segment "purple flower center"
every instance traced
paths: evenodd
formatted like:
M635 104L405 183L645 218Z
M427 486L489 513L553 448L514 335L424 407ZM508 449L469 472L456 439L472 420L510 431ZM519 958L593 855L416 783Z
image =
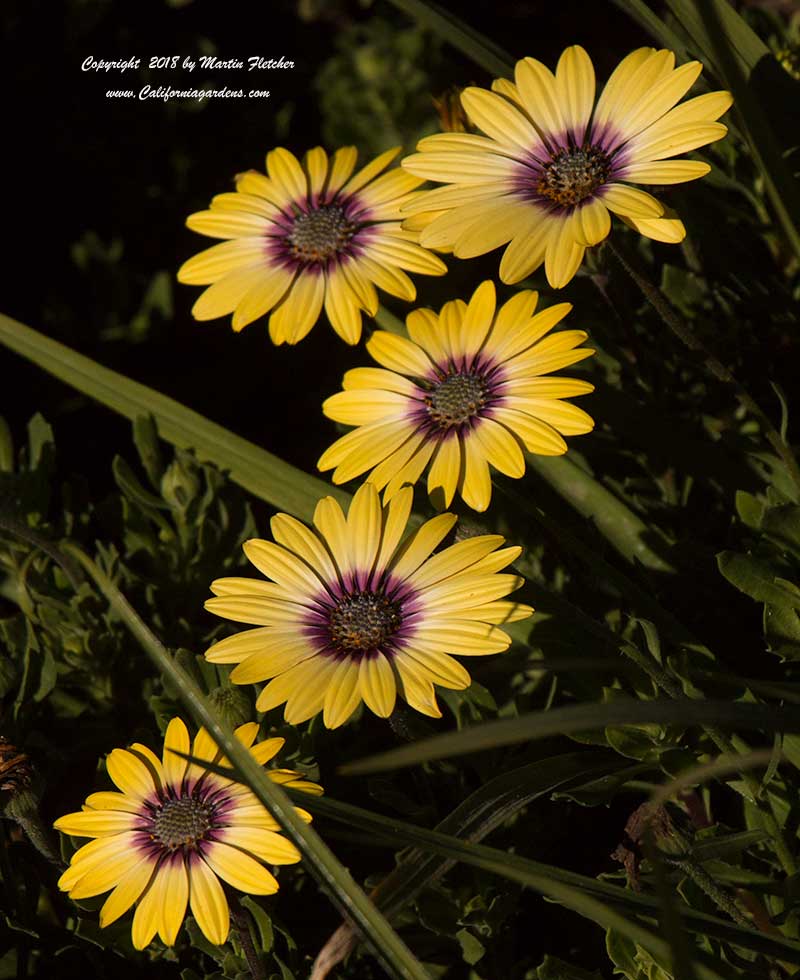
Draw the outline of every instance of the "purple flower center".
M352 656L379 648L395 634L402 623L400 604L390 600L380 592L364 591L344 595L331 610L329 616L329 630L332 645L339 653Z
M319 264L326 262L335 255L345 250L357 230L357 225L350 220L341 206L333 204L321 206L308 212L300 214L294 218L292 228L286 239L290 256L298 262Z
M592 195L595 190L607 181L612 169L612 163L608 153L596 146L572 147L559 150L542 167L536 187L537 194L561 206L569 206L576 205Z
M152 819L152 837L166 850L172 852L180 848L194 849L203 840L213 824L213 807L202 800L192 797L183 797L176 799L167 799L155 812Z
M463 424L480 413L481 409L486 405L489 392L487 382L481 374L458 372L449 374L434 386L425 399L430 420L438 428L446 429Z

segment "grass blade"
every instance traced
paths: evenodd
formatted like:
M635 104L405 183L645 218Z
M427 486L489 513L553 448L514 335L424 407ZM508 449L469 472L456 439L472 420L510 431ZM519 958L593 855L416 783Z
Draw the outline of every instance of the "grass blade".
M423 762L546 737L627 724L667 724L679 726L718 726L762 730L766 732L800 732L800 710L792 707L721 701L630 700L572 705L482 724L458 731L435 736L342 766L341 772L354 775L405 767Z
M303 520L310 520L317 500L329 494L345 506L351 495L304 472L159 392L110 369L25 325L0 313L0 342L61 380L133 421L140 416L153 415L160 436L176 446L193 448L199 459L210 461L229 472L230 478L251 493L278 508Z

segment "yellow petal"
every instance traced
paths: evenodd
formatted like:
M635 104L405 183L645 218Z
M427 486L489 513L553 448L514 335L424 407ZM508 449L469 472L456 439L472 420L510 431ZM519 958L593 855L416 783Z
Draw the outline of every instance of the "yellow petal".
M179 930L185 916L188 901L189 881L182 854L170 859L166 859L160 868L156 884L161 890L158 934L167 947L174 945Z
M620 183L604 185L601 194L601 201L607 208L615 213L636 218L653 218L660 217L664 212L664 207L655 198L643 191Z
M292 284L295 271L273 265L264 267L261 274L236 305L232 321L232 328L238 332L247 325L264 315L280 302Z
M320 577L291 551L274 542L261 539L250 539L242 547L249 561L263 574L294 594L314 596L320 589Z
M552 288L561 288L568 284L574 276L582 262L586 247L576 242L572 228L572 219L562 219L556 233L551 235L548 240L545 255L545 271L548 282Z
M350 177L357 161L357 149L351 145L337 149L331 160L329 177L327 185L328 194L335 194Z
M364 483L355 494L349 508L347 519L347 530L350 564L359 588L364 588L373 566L380 542L382 529L382 512L377 490L370 483Z
M247 267L260 263L267 265L265 257L265 242L262 236L247 238L240 238L229 241L224 241L199 253L182 264L177 275L178 281L189 285L207 285L215 282L230 272L243 266Z
M532 58L528 57L517 62L515 70L515 81L520 95L528 113L547 138L558 144L565 143L567 135L567 122L562 112L559 100L559 93L555 77L542 63Z
M225 239L231 239L264 235L271 229L272 223L261 215L220 210L215 211L209 210L204 212L199 212L189 216L186 221L187 226L192 230L210 237Z
M203 292L192 307L192 315L195 319L203 321L227 315L232 312L250 290L257 285L268 272L262 261L257 264L238 268L229 272Z
M529 451L542 455L561 455L567 451L567 444L551 425L524 412L509 408L502 408L495 411L495 417L520 437Z
M144 800L154 797L158 784L158 777L141 759L129 751L122 749L114 749L107 758L106 765L109 776L121 791L132 798Z
M279 513L271 519L270 526L275 542L297 555L310 566L325 581L332 582L336 581L336 568L329 554L320 540L307 526L290 515Z
M362 699L359 684L359 671L358 664L348 658L339 662L329 681L323 705L323 722L328 729L335 729L346 722L358 706Z
M710 172L710 166L704 162L691 160L668 160L663 161L634 164L624 168L624 179L647 184L673 184L701 178Z
M355 345L360 340L362 324L359 299L350 288L341 267L334 264L326 273L325 294L324 302L326 315L337 334L348 344Z
M365 703L378 717L388 717L394 708L396 696L396 686L393 672L388 660L381 653L374 656L365 656L360 660L358 680L359 689Z
M450 506L458 485L461 476L462 458L461 444L454 433L448 438L442 439L439 443L428 474L427 489L433 503L439 509Z
M402 374L423 377L429 376L432 372L432 363L421 348L411 341L401 336L384 331L377 331L367 343L367 349L371 356L385 368Z
M609 211L603 202L598 199L592 199L576 208L577 226L573 224L573 228L577 227L580 231L581 239L580 244L587 246L594 246L606 238L610 231L611 223Z
M537 208L517 199L512 199L506 203L497 203L485 215L458 232L454 239L454 254L460 258L468 258L487 253L505 244L518 235L526 234L539 223L539 214Z
M138 950L144 949L153 939L158 929L161 911L160 905L162 897L159 881L162 869L158 869L152 879L149 885L137 905L132 924L132 940L134 947Z
M293 345L301 341L318 321L323 306L325 282L323 274L316 270L309 270L299 274L286 298L278 309L273 313L273 317L277 317L279 325L275 327L285 334L288 344Z
M521 112L499 95L477 87L468 87L461 94L461 101L468 115L477 126L503 147L513 150L534 151L541 146L541 139L535 128Z
M595 88L595 74L591 60L585 50L579 45L573 45L564 50L556 67L555 82L558 103L561 107L564 120L576 146L582 145L594 102Z
M309 192L312 197L319 195L323 188L328 172L328 158L324 149L319 146L309 150L305 155L303 166L308 174L309 180Z
M232 845L247 851L269 864L278 865L294 864L301 860L301 854L293 843L279 833L261 828L234 826L226 834L227 838Z
M192 914L206 939L214 945L222 945L227 940L230 922L229 908L222 888L216 875L199 855L193 855L189 865L190 893L190 906Z
M131 829L138 819L138 814L121 811L99 811L87 810L65 815L54 822L54 827L61 832L71 836L86 837L104 837L122 833Z
M462 440L464 459L464 471L461 485L459 489L462 497L467 505L480 512L485 511L490 503L491 495L491 480L488 464L483 454L479 443L468 436Z
M346 520L339 504L333 497L326 497L319 501L315 509L313 521L315 527L330 550L335 564L343 578L349 575L350 571Z
M275 878L264 866L248 855L224 843L218 841L204 847L204 859L213 872L235 888L247 894L272 894L278 891L278 884Z
M277 187L287 195L293 202L302 202L308 194L307 178L302 168L294 155L284 148L280 147L268 153L266 160L269 177Z
M104 928L111 924L127 911L138 900L150 881L154 871L154 864L147 860L138 860L120 880L108 897L100 910L99 918L100 926Z
M490 418L484 418L471 430L469 438L474 439L481 448L488 462L501 473L513 478L518 478L525 474L525 462L523 454L517 441L508 430Z
M393 147L378 156L354 175L342 189L343 194L351 195L366 185L385 169L400 152L401 147Z
M508 284L513 284L525 278L541 266L544 261L547 247L552 235L558 231L560 221L540 212L538 223L532 224L528 230L515 236L506 249L501 260L499 272L501 280Z
M393 578L401 581L405 580L420 567L451 530L457 519L455 514L445 513L437 516L427 521L407 538L388 566Z

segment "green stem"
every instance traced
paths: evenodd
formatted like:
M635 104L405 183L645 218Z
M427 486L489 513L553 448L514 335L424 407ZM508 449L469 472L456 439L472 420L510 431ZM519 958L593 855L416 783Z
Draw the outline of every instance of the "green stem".
M635 283L663 321L682 342L691 350L701 354L706 368L711 375L731 387L740 404L759 420L765 437L783 462L792 480L800 493L800 468L791 450L762 408L732 373L705 345L676 313L660 289L639 272L635 270L611 241L607 239L606 246L625 271Z
M4 511L0 508L0 528L44 552L60 566L70 585L76 593L80 588L82 579L80 568L51 541L39 533L34 531Z
M64 550L80 564L165 678L172 683L198 724L204 726L226 757L299 850L322 887L330 896L342 915L351 920L389 974L397 980L430 980L430 976L315 831L301 820L283 789L269 778L251 754L239 741L228 726L221 723L197 684L169 653L108 576L75 544L64 544Z
M733 898L721 888L702 866L687 858L677 859L667 858L668 863L673 865L694 882L711 900L717 907L739 925L748 928L752 928L752 922L740 911Z
M250 928L250 915L242 906L239 900L235 895L229 894L228 898L231 915L249 970L253 980L266 980L267 975L262 961L257 952L254 945Z

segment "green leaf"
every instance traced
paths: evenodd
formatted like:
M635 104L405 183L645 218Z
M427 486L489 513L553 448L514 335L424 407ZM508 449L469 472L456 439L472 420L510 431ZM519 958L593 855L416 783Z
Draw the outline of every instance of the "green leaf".
M774 540L782 547L788 550L800 560L800 506L796 504L785 504L772 507L766 509L761 522L761 528L767 536Z
M766 563L750 556L730 551L725 551L717 554L717 563L720 571L725 578L738 589L753 599L776 606L787 605L800 608L800 598L793 589L782 583Z
M482 943L467 928L462 928L455 934L461 946L463 959L467 964L472 965L476 964L484 955L486 951Z
M166 396L105 367L23 324L0 314L0 342L55 376L131 420L150 414L156 422L160 437L179 447L192 447L200 460L208 460L229 471L230 478L253 494L280 509L305 520L310 520L320 497L332 496L344 505L350 499L350 495L302 471Z
M670 700L597 702L556 708L548 711L525 714L515 718L489 722L456 732L439 735L351 763L341 768L342 772L352 775L398 768L423 762L556 735L562 735L620 724L664 724L684 726L716 726L762 730L766 732L800 732L800 710L792 707L721 701L694 701L688 700Z

